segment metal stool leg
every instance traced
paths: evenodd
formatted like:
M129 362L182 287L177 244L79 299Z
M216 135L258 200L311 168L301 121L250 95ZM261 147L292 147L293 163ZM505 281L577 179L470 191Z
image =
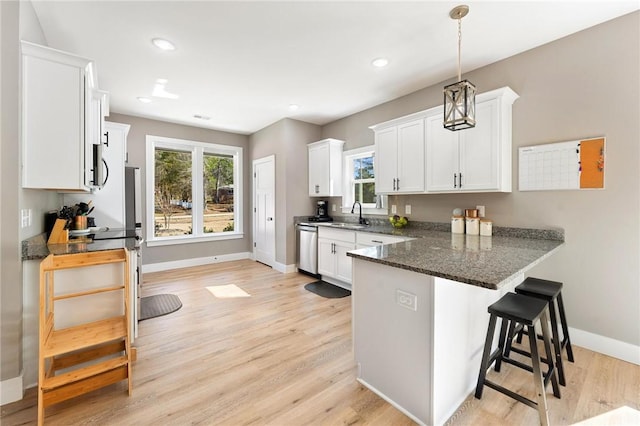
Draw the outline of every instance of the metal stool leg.
M537 339L535 329L532 325L531 327L527 327L529 339L531 356L533 369L534 383L536 387L537 395L537 408L542 426L549 426L548 410L544 382L543 374L540 367L540 359L537 347Z

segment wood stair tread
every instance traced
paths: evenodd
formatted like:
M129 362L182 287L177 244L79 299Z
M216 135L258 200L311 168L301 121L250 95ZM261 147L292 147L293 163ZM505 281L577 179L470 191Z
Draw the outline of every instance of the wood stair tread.
M127 337L127 326L125 316L119 316L84 324L59 330L54 330L45 343L42 356L49 357L66 353L115 340Z
M126 366L129 362L128 357L125 355L119 357L100 362L92 365L76 369L53 377L45 378L42 388L45 391L54 389L67 384L77 382L104 372L110 371L122 366Z

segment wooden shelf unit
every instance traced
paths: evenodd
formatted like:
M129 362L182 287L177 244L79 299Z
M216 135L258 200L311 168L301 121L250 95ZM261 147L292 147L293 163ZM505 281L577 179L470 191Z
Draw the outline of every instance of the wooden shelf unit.
M41 262L40 269L39 346L38 424L43 425L46 407L94 390L126 379L128 383L128 395L132 394L132 351L128 325L130 315L129 296L129 257L125 249L58 255L50 255ZM55 301L76 298L89 298L94 294L121 291L123 295L124 314L59 329L55 329ZM123 264L122 284L111 284L96 288L62 294L55 294L54 273L58 270L119 263Z

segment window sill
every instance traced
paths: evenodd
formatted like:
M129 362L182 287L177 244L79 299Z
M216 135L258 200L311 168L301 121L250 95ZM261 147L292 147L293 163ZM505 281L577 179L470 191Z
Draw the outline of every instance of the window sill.
M387 209L365 208L362 209L362 214L365 215L378 215L382 216L388 214ZM344 214L351 214L351 210L353 208L350 206L343 206L341 212ZM357 215L359 211L360 210L356 208L353 215Z
M149 239L146 242L147 247L162 246L184 244L218 241L244 238L244 233L236 233L228 232L219 235L203 236L172 237L157 238Z

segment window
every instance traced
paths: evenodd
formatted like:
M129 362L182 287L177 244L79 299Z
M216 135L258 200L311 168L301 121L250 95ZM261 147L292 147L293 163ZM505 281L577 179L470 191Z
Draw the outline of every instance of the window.
M155 245L235 238L242 238L242 184L241 180L242 148L238 147L212 144L147 135L147 245Z
M375 191L375 157L373 147L365 147L344 152L345 170L344 180L345 184L343 202L343 213L351 211L353 203L360 202L365 213L372 214L386 214L386 209L377 208L378 201Z

